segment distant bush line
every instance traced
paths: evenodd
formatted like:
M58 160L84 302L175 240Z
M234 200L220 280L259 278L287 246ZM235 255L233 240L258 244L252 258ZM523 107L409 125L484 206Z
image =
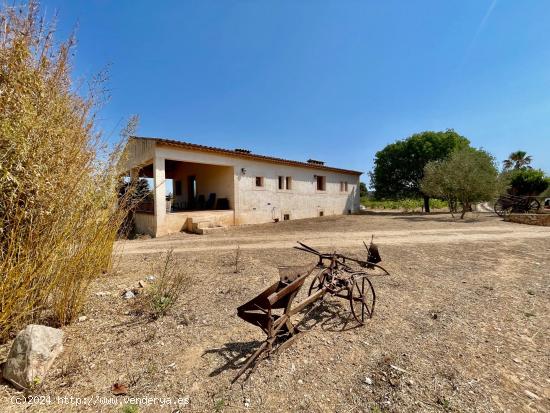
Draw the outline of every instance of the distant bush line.
M420 198L416 199L409 199L411 198L396 200L377 200L365 197L361 197L361 204L368 209L378 209L401 210L409 211L422 210L424 200ZM437 199L430 199L430 209L448 209L447 202Z

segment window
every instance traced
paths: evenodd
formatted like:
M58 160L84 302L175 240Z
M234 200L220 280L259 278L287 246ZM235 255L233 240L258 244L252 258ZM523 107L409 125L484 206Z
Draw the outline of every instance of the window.
M279 190L283 190L284 188L284 177L282 176L278 176L278 188Z
M181 196L182 194L182 183L180 180L176 180L175 182L174 180L174 192L175 196Z
M264 178L262 177L256 177L255 182L256 187L263 187L264 185Z
M341 181L340 184L340 191L343 192L347 192L348 190L348 182L346 181Z
M318 191L325 191L326 186L325 183L325 176L316 176L316 180L317 188Z
M319 211L319 217L323 217L324 215L324 211L320 210L322 211Z
M284 214L283 216L283 220L290 220L290 214Z
M348 183L346 180L344 183L344 188L345 192L348 192Z
M286 189L288 190L292 189L292 177L288 176L286 178Z

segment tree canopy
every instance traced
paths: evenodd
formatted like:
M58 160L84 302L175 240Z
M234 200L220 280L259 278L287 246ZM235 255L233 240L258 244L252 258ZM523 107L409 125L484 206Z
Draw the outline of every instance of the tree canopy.
M429 162L425 168L424 177L421 183L421 188L423 192L431 196L446 199L450 206L458 201L462 206L461 219L469 209L472 203L486 201L494 197L497 186L498 173L494 158L486 151L469 147L457 148L446 160Z
M374 162L374 171L370 174L371 184L375 191L375 197L379 199L384 198L394 199L399 198L415 198L426 195L421 190L420 183L424 175L424 168L428 162L446 159L454 149L468 147L470 141L451 129L444 131L427 131L413 135L408 138L388 145L376 154Z
M509 155L508 159L503 161L503 165L505 170L514 169L530 168L529 165L532 161L532 157L527 155L528 154L524 151L519 150L514 152Z
M507 179L509 180L510 185L508 191L514 195L526 196L530 195L535 196L540 194L546 190L550 184L549 179L542 170L522 168L514 170L508 173Z

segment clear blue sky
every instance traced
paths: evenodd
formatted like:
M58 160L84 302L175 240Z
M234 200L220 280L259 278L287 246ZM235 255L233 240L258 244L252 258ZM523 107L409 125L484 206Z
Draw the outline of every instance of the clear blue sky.
M47 17L58 11L59 35L64 37L77 25L76 75L89 77L110 63L112 99L102 113L101 125L109 135L132 113L141 116L139 134L187 140L195 143L231 148L244 147L254 152L298 160L321 159L334 166L370 171L375 152L393 141L419 131L452 128L471 139L473 146L486 148L501 161L512 151L522 149L534 156L534 166L550 171L550 1L481 0L431 1L227 1L43 1Z

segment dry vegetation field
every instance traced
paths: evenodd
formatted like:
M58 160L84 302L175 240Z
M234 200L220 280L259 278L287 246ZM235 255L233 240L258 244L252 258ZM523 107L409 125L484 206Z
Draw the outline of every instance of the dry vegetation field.
M115 270L93 284L83 314L88 319L65 327L65 351L54 363L48 378L34 391L38 395L112 398L111 385L117 381L128 386L128 396L188 398L189 403L178 411L325 412L536 412L550 411L550 228L505 223L492 215L479 215L460 222L445 214L431 215L375 214L324 218L233 228L205 236L182 234L162 238L128 241L117 244L119 257ZM277 266L314 262L314 258L291 248L299 240L326 251L335 250L358 256L365 255L361 240L369 240L372 233L379 245L384 265L393 275L373 280L378 296L374 318L361 328L349 329L347 304L331 298L304 316L301 326L307 332L286 350L260 363L247 382L229 385L244 357L260 344L264 333L236 317L236 308L278 279ZM119 295L151 274L160 254L170 248L192 283L166 316L151 321L139 309L140 296L126 300ZM10 403L10 397L21 394L4 383L0 384L0 411L178 412L176 406L108 406L40 405L27 409ZM6 357L10 343L0 348L0 361ZM235 269L236 248L239 246L238 273Z

